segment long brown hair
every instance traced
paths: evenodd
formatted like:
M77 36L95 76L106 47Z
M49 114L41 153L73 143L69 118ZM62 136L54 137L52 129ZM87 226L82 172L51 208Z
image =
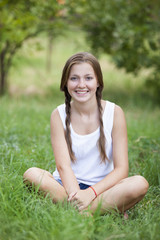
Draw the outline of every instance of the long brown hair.
M74 64L79 64L84 62L89 63L92 67L95 73L99 86L97 87L96 96L99 114L100 132L100 136L98 141L98 145L100 153L101 158L101 162L105 162L107 158L105 146L106 145L106 141L103 129L103 125L102 114L103 110L101 105L102 91L104 86L103 81L103 77L100 65L96 58L91 54L86 52L80 52L70 57L67 61L63 69L61 80L61 83L60 88L62 92L63 90L65 95L66 113L66 118L65 123L66 125L65 136L68 147L69 152L72 162L76 161L76 159L72 149L71 130L70 131L71 113L71 107L70 103L71 101L71 97L68 91L67 87L67 83L70 73L71 69Z

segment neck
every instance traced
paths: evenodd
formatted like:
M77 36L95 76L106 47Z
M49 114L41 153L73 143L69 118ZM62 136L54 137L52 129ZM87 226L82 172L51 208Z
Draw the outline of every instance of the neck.
M80 115L90 115L95 112L95 109L96 111L98 107L96 97L95 100L91 102L81 103L76 102L74 101L72 102L72 106L73 110L74 110Z

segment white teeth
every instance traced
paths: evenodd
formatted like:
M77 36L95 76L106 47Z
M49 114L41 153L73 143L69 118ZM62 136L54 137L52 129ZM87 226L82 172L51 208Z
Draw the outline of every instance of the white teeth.
M77 93L85 93L87 92L83 92L77 91Z
M80 94L87 93L89 91L75 91Z

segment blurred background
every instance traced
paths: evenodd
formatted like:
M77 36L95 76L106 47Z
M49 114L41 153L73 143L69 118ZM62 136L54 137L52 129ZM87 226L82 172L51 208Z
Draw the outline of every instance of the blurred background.
M160 104L160 2L155 0L151 1L147 0L126 1L124 0L62 0L27 0L0 0L0 95L10 97L33 96L39 96L44 98L51 97L62 97L59 88L61 73L66 60L73 54L80 51L88 51L95 55L100 61L105 81L104 97L117 102L120 101L121 105L126 105L130 103L143 106L156 104Z

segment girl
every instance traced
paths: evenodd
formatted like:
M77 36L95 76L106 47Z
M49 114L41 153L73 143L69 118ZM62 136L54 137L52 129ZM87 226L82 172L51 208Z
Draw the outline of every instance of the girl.
M52 112L51 119L51 139L56 165L56 169L53 174L41 169L33 167L27 170L24 174L24 180L39 186L40 190L46 193L49 193L54 203L65 200L66 199L81 212L85 210L90 206L91 212L95 211L99 203L101 203L101 213L105 213L108 209L118 209L121 213L132 207L143 198L147 191L148 187L148 183L144 177L140 176L136 176L128 177L128 158L126 121L122 109L113 103L108 101L102 100L103 79L100 65L96 58L88 52L83 52L71 56L66 63L63 70L60 89L65 93L65 104L60 105Z

